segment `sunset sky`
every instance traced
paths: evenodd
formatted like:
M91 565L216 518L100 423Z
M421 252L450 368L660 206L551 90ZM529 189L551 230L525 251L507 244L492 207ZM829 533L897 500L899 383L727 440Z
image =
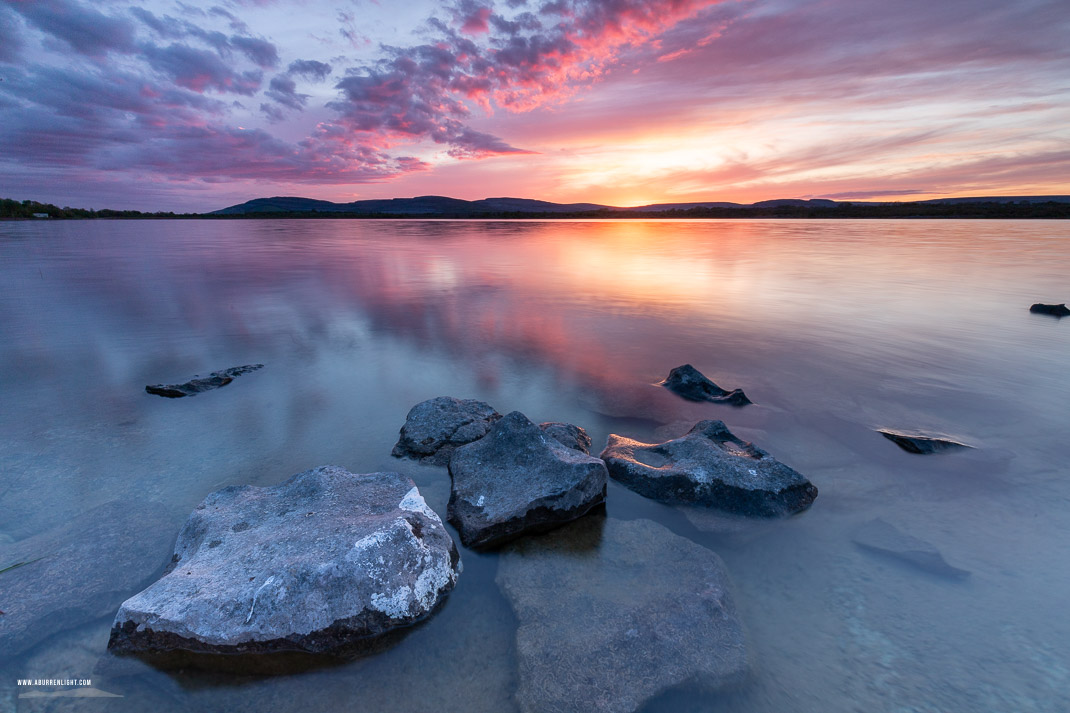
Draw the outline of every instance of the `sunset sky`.
M258 197L289 194L340 201L433 194L469 199L506 196L630 205L661 202L823 197L844 200L908 200L947 196L1070 194L1070 4L1065 0L666 0L518 0L437 2L372 0L148 0L0 0L0 196L82 207L206 211Z

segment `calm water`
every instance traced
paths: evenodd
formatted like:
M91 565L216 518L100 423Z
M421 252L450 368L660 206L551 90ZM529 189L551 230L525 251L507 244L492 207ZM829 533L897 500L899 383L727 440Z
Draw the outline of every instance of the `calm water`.
M757 663L754 679L744 690L715 697L675 691L649 704L650 711L1063 711L1070 696L1070 471L1070 321L1027 313L1030 303L1070 301L1070 223L1033 221L438 222L434 221L246 221L0 223L0 550L108 501L158 501L170 509L174 532L205 494L231 483L276 484L296 472L330 462L357 472L395 469L411 476L440 515L449 496L446 471L388 457L405 414L417 402L440 394L474 398L542 420L567 420L588 428L598 452L610 431L649 439L704 416L724 419L733 430L809 476L821 493L804 515L743 533L720 533L610 482L608 516L651 519L721 554L729 569ZM65 630L16 657L0 657L0 710L511 711L516 681L513 614L494 583L497 557L462 550L465 570L443 610L385 654L341 666L259 679L161 672L139 663L109 670L105 647L111 618L65 621ZM876 516L936 545L951 564L973 571L966 581L944 580L862 551L850 541L855 526ZM727 388L743 387L757 405L743 409L643 401L643 389L687 361ZM180 401L149 396L143 386L256 361L267 366L223 389ZM105 700L17 699L16 677L91 676L96 687L125 697ZM919 429L963 439L977 450L929 457L910 456L873 432L876 427Z

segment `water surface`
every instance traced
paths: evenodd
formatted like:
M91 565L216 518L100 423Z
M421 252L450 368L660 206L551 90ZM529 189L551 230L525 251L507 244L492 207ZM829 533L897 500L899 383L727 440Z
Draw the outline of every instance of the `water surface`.
M650 222L242 221L29 222L0 224L0 547L48 530L103 502L156 500L170 509L176 534L189 511L209 492L229 484L273 485L307 468L330 463L358 472L397 470L413 477L433 508L445 515L447 472L389 458L399 428L412 404L439 394L486 400L502 412L519 409L535 421L566 420L586 427L599 450L611 431L648 440L711 416L808 476L821 493L808 513L747 533L706 532L701 522L610 483L608 516L650 519L721 554L731 573L758 667L745 690L715 696L676 691L650 703L650 711L1064 711L1070 688L1070 558L1070 441L1064 434L1070 412L1070 321L1027 312L1030 303L1070 301L1070 226L1048 221L740 221ZM516 681L513 614L494 583L496 556L462 550L465 570L443 610L383 655L339 666L265 678L166 673L141 665L99 674L110 618L64 621L65 630L15 657L0 658L0 710L511 711ZM854 527L876 516L936 545L951 564L973 572L965 582L940 579L863 551L850 542ZM755 407L648 405L641 390L688 361L726 388L743 387ZM149 396L143 386L259 361L267 366L220 390L177 401ZM122 697L105 701L17 699L16 677L83 677ZM904 453L873 431L880 427L923 430L974 445L974 451L921 457Z

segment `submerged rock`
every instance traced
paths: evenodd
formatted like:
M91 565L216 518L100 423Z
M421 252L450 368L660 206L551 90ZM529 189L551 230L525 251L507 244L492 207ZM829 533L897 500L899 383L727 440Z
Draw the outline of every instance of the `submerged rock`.
M206 377L196 377L182 384L167 384L148 385L144 388L148 393L170 398L178 398L189 396L219 388L230 383L238 376L263 368L263 363L229 368L225 370L213 372Z
M601 455L612 477L640 494L666 503L703 505L745 515L773 517L789 515L807 509L817 496L817 488L795 470L781 463L763 450L734 436L720 420L705 420L698 423L684 436L657 444L647 444L614 434L610 434L608 445Z
M113 501L94 508L49 531L0 547L0 584L0 657L17 655L55 633L112 613L122 600L140 588L166 562L173 540L173 528L165 506L152 502Z
M900 447L904 451L915 454L931 454L947 450L972 448L967 445L946 439L909 434L895 431L880 429L879 433Z
M276 487L233 486L211 493L193 512L179 536L169 571L159 580L121 605L113 625L108 648L122 652L152 652L176 649L207 653L267 653L277 651L331 652L360 650L397 627L408 626L429 615L454 585L459 571L458 551L437 515L428 507L411 480L396 473L354 474L333 465L299 473Z
M969 576L971 572L949 565L939 551L929 543L905 533L878 517L863 524L855 531L852 539L854 543L868 550L892 557L923 570L946 577L961 578Z
M752 403L741 389L725 390L706 377L689 363L672 369L666 379L660 383L665 388L690 401L703 401L740 406L748 405Z
M602 461L563 444L550 436L519 412L512 412L498 421L484 438L455 450L448 464L452 485L448 511L448 519L459 531L462 542L469 547L492 546L529 532L544 531L580 517L604 501L607 481L606 466Z
M481 439L502 415L484 402L470 399L462 400L450 397L438 397L417 404L408 413L398 441L391 452L394 457L411 459L435 465L446 465L454 448Z
M648 520L622 521L591 516L539 538L527 538L507 547L501 555L496 582L515 612L518 622L516 641L519 680L516 699L524 713L590 712L621 713L639 710L650 699L667 690L683 685L711 690L741 683L749 673L750 661L743 628L734 605L729 578L718 555Z
M586 431L581 427L566 423L558 422L545 422L538 425L544 432L567 447L589 455L592 441Z
M1046 314L1054 316L1061 317L1070 315L1070 308L1067 308L1065 304L1049 304L1035 303L1030 308L1030 312L1035 313Z

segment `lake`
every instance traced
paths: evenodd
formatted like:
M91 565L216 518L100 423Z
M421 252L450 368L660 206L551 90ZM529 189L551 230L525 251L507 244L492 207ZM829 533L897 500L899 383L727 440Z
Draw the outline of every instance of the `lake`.
M1070 694L1070 437L1070 321L1028 312L1032 302L1070 302L1070 223L1053 221L356 221L346 220L0 222L0 569L8 565L4 550L111 501L130 503L129 528L139 533L138 503L160 503L173 535L206 494L230 484L272 485L311 467L334 463L355 472L397 471L410 476L443 519L450 486L446 470L390 457L400 427L413 404L438 395L475 398L539 421L568 421L588 429L597 455L612 432L648 441L712 417L807 476L821 492L808 512L741 531L720 529L609 482L608 518L647 519L718 553L727 565L756 666L749 684L717 695L677 689L648 702L646 711L962 711L1062 711ZM136 661L110 662L106 647L112 614L59 616L55 632L13 656L0 651L0 710L512 711L517 683L516 619L495 583L498 555L461 549L464 570L444 608L383 654L334 666L261 677L158 670ZM949 563L972 573L963 580L943 578L859 547L851 539L860 524L878 517L935 546ZM689 362L723 387L745 389L755 406L672 403L644 413L628 395L657 381ZM222 389L175 401L146 394L144 387L252 362L266 365ZM18 698L17 678L91 677L94 686L122 699ZM962 440L974 449L926 456L907 454L874 431L878 428L916 430ZM163 569L170 552L140 566L146 579ZM115 567L116 553L101 552L101 566Z

